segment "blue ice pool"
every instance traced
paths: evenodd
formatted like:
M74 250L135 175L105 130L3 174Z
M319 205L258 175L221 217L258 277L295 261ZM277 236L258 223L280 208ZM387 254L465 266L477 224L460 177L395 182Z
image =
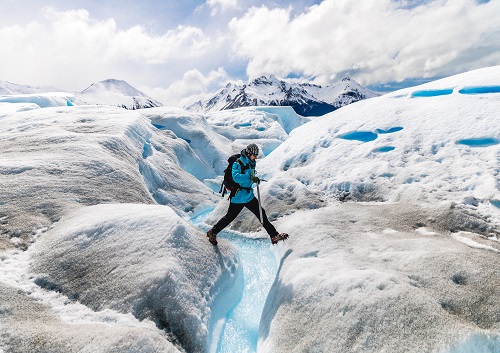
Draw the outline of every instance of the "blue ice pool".
M490 199L490 203L494 206L498 208L500 208L500 200L496 200L492 199L491 201Z
M466 145L472 147L486 147L496 145L500 143L500 140L496 138L486 137L482 138L476 138L462 139L457 141L456 143Z
M339 138L347 140L357 140L362 142L366 142L373 141L377 139L378 135L370 131L351 131L337 136L339 137Z
M393 128L385 129L376 129L377 133L380 134L388 134L397 132L403 130L403 127L391 127Z
M462 89L458 90L460 94L481 94L496 93L500 93L500 86L479 86L477 87L466 87Z
M454 89L450 88L448 89L444 89L428 90L424 90L416 91L411 94L411 97L431 97L447 95L452 94L453 90Z
M384 153L392 151L396 148L392 146L383 146L378 148L377 148L372 151L376 153L378 152L383 153Z

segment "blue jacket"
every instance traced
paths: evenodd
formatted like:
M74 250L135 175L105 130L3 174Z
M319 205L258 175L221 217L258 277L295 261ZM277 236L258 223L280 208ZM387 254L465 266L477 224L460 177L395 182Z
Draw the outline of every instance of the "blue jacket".
M249 202L255 197L253 191L252 187L253 183L250 179L252 175L255 175L255 169L256 163L251 161L245 154L242 154L240 159L242 163L246 168L242 174L242 167L237 161L233 163L232 170L232 174L233 180L241 186L245 188L249 188L248 190L244 189L239 189L235 196L231 197L231 202L234 203L240 204Z

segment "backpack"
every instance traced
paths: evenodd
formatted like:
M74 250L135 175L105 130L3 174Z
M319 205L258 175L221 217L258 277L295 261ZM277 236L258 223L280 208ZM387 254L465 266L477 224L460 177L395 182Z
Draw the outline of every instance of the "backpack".
M228 165L224 171L224 178L219 192L222 193L223 198L228 190L230 194L229 196L230 200L236 194L239 189L251 189L249 188L242 188L239 184L235 182L232 176L232 167L235 162L239 163L241 167L241 172L244 173L246 169L250 168L250 166L244 166L240 158L242 154L234 154L228 158Z

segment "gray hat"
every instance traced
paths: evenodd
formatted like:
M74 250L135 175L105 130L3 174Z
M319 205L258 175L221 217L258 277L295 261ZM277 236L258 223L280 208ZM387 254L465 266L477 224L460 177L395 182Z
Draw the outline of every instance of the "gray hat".
M246 151L248 155L253 155L257 157L259 153L259 148L256 144L252 143L253 144L249 144L246 148Z

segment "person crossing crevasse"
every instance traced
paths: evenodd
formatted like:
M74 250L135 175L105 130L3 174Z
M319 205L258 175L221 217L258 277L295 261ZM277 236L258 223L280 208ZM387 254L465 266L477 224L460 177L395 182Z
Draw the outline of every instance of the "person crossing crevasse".
M259 153L259 149L257 145L252 143L247 146L241 153L239 157L232 165L232 178L237 185L235 189L231 190L230 199L230 204L227 213L206 233L209 240L213 245L217 245L216 235L221 231L235 219L245 206L248 209L258 218L262 220L262 224L269 235L273 245L288 238L288 234L284 233L279 233L276 229L269 221L266 215L265 210L260 207L259 201L255 196L252 187L254 183L259 184L260 180L255 174L256 159ZM262 210L262 218L260 214Z

